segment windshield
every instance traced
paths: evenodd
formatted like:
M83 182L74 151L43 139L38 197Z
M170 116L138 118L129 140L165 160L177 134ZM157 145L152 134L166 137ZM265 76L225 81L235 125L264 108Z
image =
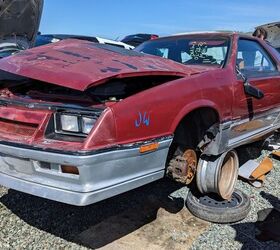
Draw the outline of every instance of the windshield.
M212 39L200 37L202 36L197 37L191 36L193 37L175 38L169 38L149 41L139 46L135 49L136 51L154 55L159 56L170 59L183 64L190 65L206 65L220 67L224 65L227 55L229 48L229 39L220 37Z

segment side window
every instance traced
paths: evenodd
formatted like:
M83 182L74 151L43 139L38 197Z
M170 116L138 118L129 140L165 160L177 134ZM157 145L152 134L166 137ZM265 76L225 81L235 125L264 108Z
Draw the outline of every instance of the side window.
M268 54L262 47L258 42L244 39L240 39L238 43L237 64L240 70L247 74L254 73L252 74L267 72L272 72L276 71L276 68L272 60Z

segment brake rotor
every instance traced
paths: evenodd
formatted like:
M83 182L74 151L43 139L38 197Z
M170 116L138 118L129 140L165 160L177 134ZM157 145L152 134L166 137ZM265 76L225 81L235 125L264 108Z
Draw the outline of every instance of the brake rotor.
M175 180L184 184L190 184L194 178L196 171L198 162L197 160L197 156L195 151L191 149L187 149L182 155L178 156L170 162L170 164L168 168L168 174Z
M187 171L186 176L187 180L186 184L189 184L193 179L195 175L197 167L197 156L195 151L190 149L184 152L183 157L185 158L187 165Z

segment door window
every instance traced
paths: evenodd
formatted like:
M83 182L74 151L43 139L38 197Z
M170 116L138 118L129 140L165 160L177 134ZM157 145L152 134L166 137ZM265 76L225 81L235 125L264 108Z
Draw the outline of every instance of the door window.
M240 39L238 44L237 65L241 71L242 71L246 74L260 74L272 72L276 72L276 68L274 63L268 54L262 47L258 42L250 40L242 39Z

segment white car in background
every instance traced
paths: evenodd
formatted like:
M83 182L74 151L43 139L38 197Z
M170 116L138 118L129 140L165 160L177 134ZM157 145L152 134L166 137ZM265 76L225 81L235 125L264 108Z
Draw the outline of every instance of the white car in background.
M99 43L104 44L112 45L115 46L120 47L131 50L134 49L134 46L129 45L125 43L118 41L111 40L98 37L95 38L97 39Z

